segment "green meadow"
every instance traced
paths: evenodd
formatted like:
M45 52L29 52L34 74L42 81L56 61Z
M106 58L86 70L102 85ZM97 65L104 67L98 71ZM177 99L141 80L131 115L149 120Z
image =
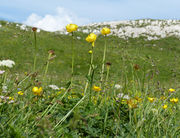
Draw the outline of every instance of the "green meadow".
M113 137L119 138L124 137L142 138L146 137L153 138L176 138L180 137L180 105L178 100L180 97L180 40L176 37L169 37L157 40L146 41L143 37L135 38L130 38L126 40L110 35L106 37L102 35L98 35L93 50L93 56L92 72L88 75L90 64L91 56L88 52L91 48L91 44L86 41L88 34L80 32L74 32L74 40L70 32L66 35L55 32L50 32L42 31L36 33L37 43L36 70L33 72L33 68L35 53L35 45L34 34L30 26L27 31L22 30L13 23L8 24L4 21L0 21L1 26L0 29L0 61L8 59L15 61L13 68L8 68L0 66L0 70L6 70L0 77L0 137L11 137L15 138L34 137L60 137L69 138L100 137L104 138ZM107 48L103 77L103 82L101 82L102 69L105 40ZM72 44L74 44L74 66L73 79L71 83L72 71ZM35 95L32 90L35 87L42 87L43 90L41 95ZM55 85L59 87L58 89L53 89L48 85ZM100 91L95 90L94 86L101 87ZM48 57L51 49L54 53ZM87 89L85 94L84 92L87 84ZM169 91L170 87L175 91ZM18 94L19 90L24 94ZM7 86L5 93L4 86ZM173 102L173 98L177 100ZM167 104L167 108L163 107Z

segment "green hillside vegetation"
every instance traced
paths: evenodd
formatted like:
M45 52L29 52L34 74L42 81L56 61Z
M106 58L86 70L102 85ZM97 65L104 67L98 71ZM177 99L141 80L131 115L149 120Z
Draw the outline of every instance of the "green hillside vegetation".
M130 39L128 41L114 37L109 36L107 44L108 46L107 58L106 61L112 63L111 72L111 77L114 78L114 77L118 79L117 81L123 81L123 73L125 68L129 75L131 71L131 66L138 64L140 67L139 75L140 73L144 69L144 65L147 72L148 76L151 76L153 71L156 81L165 82L167 85L176 83L179 79L179 72L180 68L177 64L180 62L179 58L180 52L180 46L179 39L174 37L165 38L160 40L146 41L142 38ZM37 61L38 67L38 72L41 72L46 62L48 55L48 50L54 50L56 57L52 61L49 67L48 75L53 76L54 81L63 80L60 78L67 80L70 78L71 64L71 44L72 38L68 35L61 35L57 32L53 33L42 31L37 34L38 57ZM6 25L0 28L1 43L0 52L1 59L11 59L15 61L16 65L12 70L13 72L21 75L25 72L31 72L33 62L34 46L34 37L30 27L28 31L21 30L14 25L16 24L9 24L11 25ZM85 41L87 34L79 33L79 32L74 35L81 38L80 40L75 37L75 74L77 77L77 79L83 79L88 70L89 59L88 52L90 48L90 44ZM98 36L95 46L95 51L94 55L96 60L94 61L97 66L101 65L103 53L104 41L102 36ZM96 73L100 73L98 69Z
M33 77L27 76L33 73L33 65L35 49L34 48L34 36L31 27L27 27L29 30L22 30L13 23L8 24L4 21L0 21L1 26L0 29L0 60L9 59L15 61L15 67L6 70L8 71L6 85L8 85L8 93L3 93L1 88L0 95L14 97L15 103L9 104L1 99L0 103L0 137L94 137L161 137L165 136L170 137L176 137L180 136L180 126L179 111L180 107L179 102L175 104L170 103L170 98L180 98L180 64L180 40L176 37L169 37L157 40L146 41L143 37L137 38L130 38L126 40L111 35L107 37L107 51L105 63L109 62L111 63L108 81L104 83L104 89L102 88L102 97L99 99L93 99L101 95L96 92L91 90L90 85L87 92L92 91L92 100L85 98L63 121L61 120L81 99L87 79L91 79L87 76L89 67L90 55L88 52L91 48L91 44L85 41L88 34L80 32L74 32L75 62L74 71L73 88L62 98L63 93L68 89L68 85L71 79L72 37L70 34L66 35L55 32L40 31L37 35L37 46L38 50L37 59L37 76ZM92 86L99 86L105 38L100 34L95 42L94 53L94 63L95 68L93 82ZM134 109L129 107L130 100L125 104L122 103L123 98L117 99L118 93L123 93L133 98L138 97L143 101ZM43 87L44 95L40 98L33 95L32 88L37 85ZM48 54L49 49L55 52L50 62L45 80L43 80L46 66L47 68ZM164 102L157 100L154 104L148 101L147 97L155 97L159 100L161 96L165 96L169 98ZM65 89L62 90L51 90L47 85L54 84ZM172 97L168 92L169 88L174 88L176 92ZM25 93L22 97L17 95L18 89ZM0 75L1 87L3 87L4 76ZM168 104L168 109L167 111L162 108L163 104ZM118 84L123 87L116 90L115 85ZM107 70L106 64L105 67L104 78L106 78ZM76 98L72 98L75 93ZM106 102L106 98L111 99ZM55 94L60 91L59 95Z

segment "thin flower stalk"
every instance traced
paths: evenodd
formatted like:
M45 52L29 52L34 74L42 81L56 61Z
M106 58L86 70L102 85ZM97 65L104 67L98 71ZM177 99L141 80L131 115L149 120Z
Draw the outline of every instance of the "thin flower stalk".
M102 87L103 79L104 73L104 69L106 56L106 52L107 48L106 43L107 39L105 34L105 38L104 51L103 56L102 65L101 76L100 83L100 87Z
M74 58L75 54L74 47L74 35L72 31L72 58L71 71L71 80L70 87L71 89L73 85L72 82L73 84L74 71Z
M86 41L90 43L91 43L92 47L92 48L89 53L91 54L90 60L90 64L88 73L88 77L90 76L92 71L93 65L93 49L95 45L96 37L97 36L93 33L92 33L86 37ZM87 79L86 84L85 85L84 94L85 96L88 87L89 81L89 79ZM91 80L92 82L92 77ZM91 81L90 83L92 84Z
M36 31L37 30L33 31L34 37L34 43L35 49L34 58L33 69L34 73L36 71L36 67L37 57L37 40L36 35Z
M45 79L47 74L50 61L52 55L51 51L48 56L47 64L46 65L44 74L43 79L43 83Z

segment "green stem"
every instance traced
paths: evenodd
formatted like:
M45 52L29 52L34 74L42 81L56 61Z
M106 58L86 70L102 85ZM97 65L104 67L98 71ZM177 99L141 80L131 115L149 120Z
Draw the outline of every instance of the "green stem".
M49 61L50 59L52 54L50 53L49 52L47 63L44 74L43 79L43 83L45 79L47 74L49 65Z
M107 69L106 80L105 81L107 86L107 83L109 76L110 67L108 65Z
M108 65L107 70L107 72L105 82L104 92L105 94L105 99L104 100L106 106L106 101L108 96L109 96L106 91L107 84L109 76L109 72L110 68ZM100 95L98 92L98 98L99 100L99 95ZM101 101L101 104L103 104L103 101Z
M105 94L105 99L106 97L105 102L107 99L107 95L108 95L106 91L107 84L109 76L109 72L110 68L108 65L107 70L106 78L105 82L105 86L104 90Z
M92 70L93 60L93 45L92 47L92 52L90 60L90 64L88 74L88 78L90 75ZM84 95L85 95L88 87L89 81L88 79L86 82L86 83L84 91Z
M105 41L104 48L104 52L103 56L102 65L101 76L100 83L100 87L102 87L103 80L104 68L105 61L106 55L106 48L107 50L106 41L106 35L105 37Z
M90 94L89 99L91 100L89 100L91 103L92 92L92 88L94 76L94 68L92 71L90 84Z
M73 38L72 43L72 63L71 76L71 81L70 85L71 87L69 88L72 88L72 84L74 75L74 57L75 53L74 48L74 35L72 31L72 40Z
M36 31L34 31L34 36L35 44L35 48L34 61L33 70L35 73L36 68L37 54L37 46L36 35Z
M3 83L4 85L6 83L7 73L7 69L4 74Z

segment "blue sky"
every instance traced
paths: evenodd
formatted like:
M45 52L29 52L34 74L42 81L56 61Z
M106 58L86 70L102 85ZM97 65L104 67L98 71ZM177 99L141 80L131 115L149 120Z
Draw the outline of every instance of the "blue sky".
M76 22L79 24L83 24L95 22L111 21L128 20L148 18L157 19L180 19L180 0L1 0L0 7L0 19L4 19L17 22L26 23L31 25L43 24L39 21L45 21L47 22L50 18L53 24L55 21L57 25L58 22L62 23ZM59 20L56 22L56 17ZM60 20L64 20L62 22Z

